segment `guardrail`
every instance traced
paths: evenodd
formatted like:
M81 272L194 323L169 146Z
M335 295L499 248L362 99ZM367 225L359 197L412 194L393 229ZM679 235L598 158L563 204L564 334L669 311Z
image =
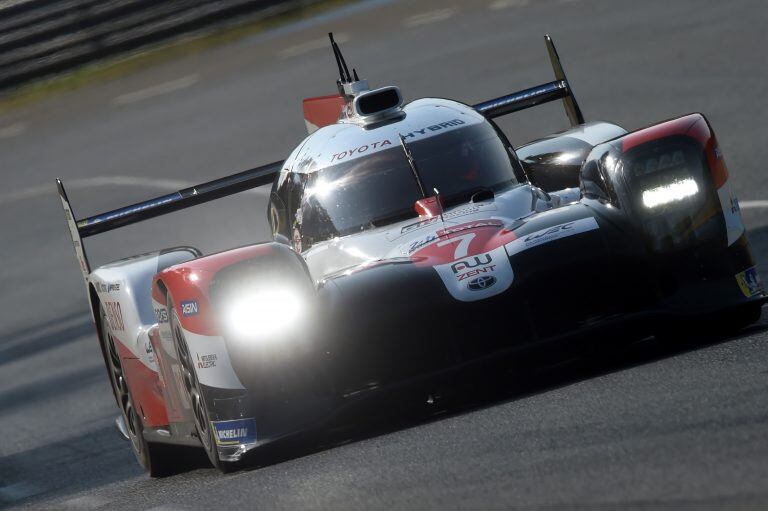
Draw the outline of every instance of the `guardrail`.
M240 17L266 18L320 1L316 0L0 0L0 92L36 79L71 69L95 60L131 51L178 35L196 31L234 20Z

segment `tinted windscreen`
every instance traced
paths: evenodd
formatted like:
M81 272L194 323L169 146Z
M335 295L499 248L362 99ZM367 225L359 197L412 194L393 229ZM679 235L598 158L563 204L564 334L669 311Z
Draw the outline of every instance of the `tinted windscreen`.
M391 148L301 176L305 181L301 212L297 219L305 249L312 244L332 237L350 234L416 216L413 203L421 198L418 186L402 149L398 143ZM488 189L498 191L518 183L509 153L491 125L484 123L458 129L422 140L406 139L417 165L428 195L437 187L447 206L469 201L474 193Z

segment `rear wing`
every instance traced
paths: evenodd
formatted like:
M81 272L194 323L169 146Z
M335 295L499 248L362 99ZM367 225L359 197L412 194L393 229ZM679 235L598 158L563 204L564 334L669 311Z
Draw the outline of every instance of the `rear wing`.
M237 193L253 188L273 183L283 166L283 160L268 164L172 193L82 219L76 219L62 181L58 178L56 182L78 261L87 287L91 270L83 242L85 238ZM564 72L552 39L548 34L545 41L555 77L553 81L480 103L473 106L478 112L491 119L553 101L562 100L571 125L576 126L585 122Z
M545 35L545 42L556 79L550 82L481 103L473 105L476 110L488 118L494 118L560 99L562 99L566 114L572 126L577 126L584 123L585 121L565 74L551 36Z

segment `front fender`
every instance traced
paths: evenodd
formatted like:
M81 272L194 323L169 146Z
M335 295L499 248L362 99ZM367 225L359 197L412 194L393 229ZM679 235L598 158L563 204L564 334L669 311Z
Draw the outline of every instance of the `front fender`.
M141 360L143 364L156 371L155 361L148 338L147 331L155 322L150 292L153 274L168 266L200 256L197 249L182 247L139 255L119 260L100 267L89 275L89 284L95 292L101 305L104 309L113 332L123 346L127 349L131 356Z
M584 197L609 203L624 211L648 241L653 252L664 252L711 242L724 247L733 245L745 232L735 196L728 181L728 171L714 133L702 114L691 114L635 131L595 147L580 170L580 186Z
M162 271L154 277L153 294L155 313L158 319L163 349L176 360L177 356L169 323L171 313L177 317L192 357L199 380L202 384L212 388L236 390L246 388L233 367L232 357L226 340L227 330L222 321L222 312L226 306L223 302L229 288L246 280L253 281L265 272L278 273L280 277L287 278L285 270L279 263L289 261L292 268L303 273L306 284L311 284L303 259L284 244L264 243L234 249L180 264Z

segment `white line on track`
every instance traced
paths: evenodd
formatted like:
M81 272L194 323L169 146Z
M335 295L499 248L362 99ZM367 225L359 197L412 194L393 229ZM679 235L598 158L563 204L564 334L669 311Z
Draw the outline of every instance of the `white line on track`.
M65 189L70 190L109 186L130 186L154 188L171 191L175 191L199 184L185 181L137 177L131 176L97 176L97 177L64 181ZM55 183L34 186L0 196L0 206L16 202L44 196L51 196L56 194ZM264 195L270 192L263 187L243 192Z
M279 54L280 58L290 58L294 57L317 50L326 49L329 45L329 41L327 37L323 37L295 45L281 50ZM334 34L334 38L337 43L344 43L350 41L350 36L344 33Z
M768 208L768 200L751 200L743 201L739 200L739 207L743 209L751 209L764 208Z
M446 20L454 15L458 10L454 8L445 8L414 15L405 19L403 23L406 28L413 28L419 26L435 23Z
M178 79L162 83L119 96L113 99L113 104L119 106L134 103L180 90L190 87L199 81L200 76L196 74L191 74Z
M11 138L23 134L26 129L26 125L20 122L13 124L0 128L0 139Z
M529 0L494 0L488 7L492 10L500 10L515 7L522 7L528 5Z

